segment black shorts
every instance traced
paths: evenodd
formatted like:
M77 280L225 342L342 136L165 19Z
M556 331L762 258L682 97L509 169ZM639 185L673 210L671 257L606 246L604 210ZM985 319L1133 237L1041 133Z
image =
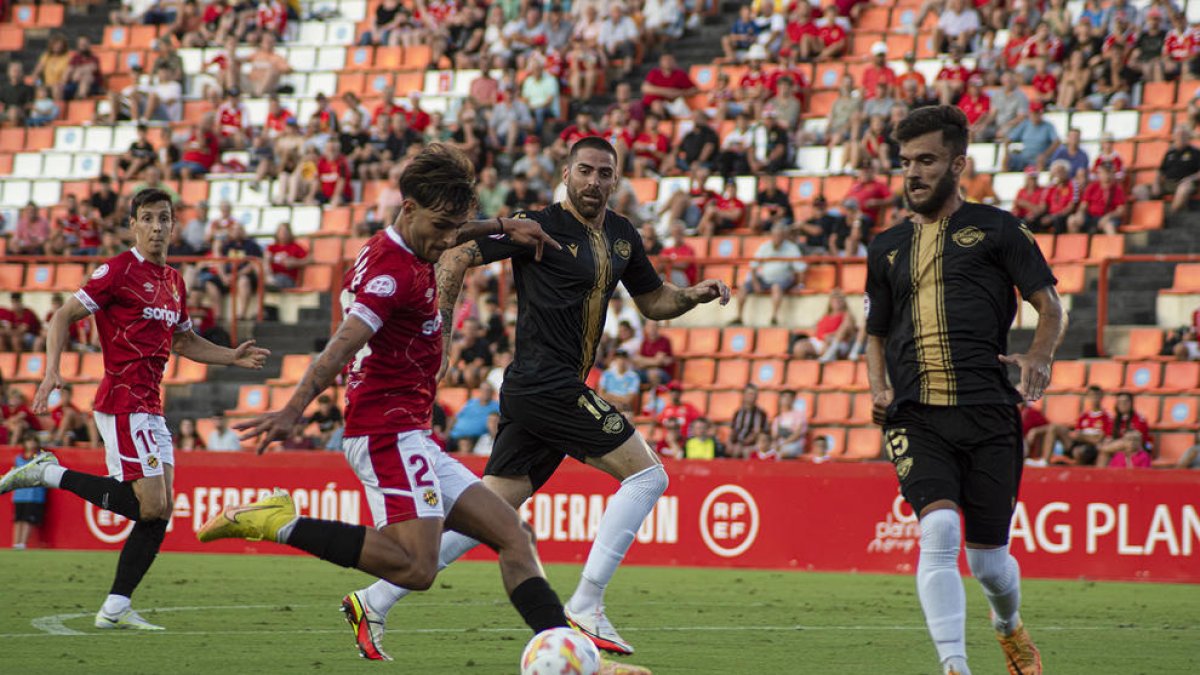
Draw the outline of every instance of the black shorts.
M567 454L582 462L588 457L603 456L620 446L635 433L635 428L620 412L582 382L575 382L545 393L526 395L515 395L501 392L499 429L484 474L499 476L528 476L535 492L546 483Z
M14 522L25 522L35 526L39 526L43 520L45 508L45 503L17 502L14 505Z
M903 403L890 415L884 429L886 455L894 464L904 497L918 514L928 505L940 500L950 500L958 505L964 515L966 542L997 546L1007 543L1023 467L1023 441L1020 415L1014 405L984 405L949 407Z

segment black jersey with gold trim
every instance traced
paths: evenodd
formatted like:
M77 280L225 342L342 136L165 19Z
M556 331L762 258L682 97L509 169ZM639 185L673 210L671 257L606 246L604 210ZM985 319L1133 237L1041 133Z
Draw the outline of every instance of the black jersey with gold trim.
M869 246L866 306L868 333L887 338L886 361L896 403L908 401L931 405L1016 404L1020 399L997 355L1007 353L1007 337L1018 307L1014 286L1024 298L1057 282L1032 234L1016 216L991 206L966 203L951 216L934 223L918 224L908 220L877 235Z
M516 395L550 391L565 381L584 381L593 364L605 321L608 302L619 281L633 297L656 290L663 284L645 253L639 234L628 219L607 210L602 230L582 223L557 203L541 211L519 212L513 216L536 219L543 229L562 246L562 250L545 249L541 262L534 261L532 250L512 243L506 235L476 239L485 263L511 257L518 305L514 360L505 373L503 389Z

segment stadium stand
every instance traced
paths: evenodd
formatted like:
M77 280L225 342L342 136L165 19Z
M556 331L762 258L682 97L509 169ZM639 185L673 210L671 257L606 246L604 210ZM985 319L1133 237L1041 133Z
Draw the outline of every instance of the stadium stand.
M1075 217L1036 232L1037 242L1053 266L1073 322L1042 409L1054 424L1073 424L1088 385L1138 392L1138 407L1158 432L1156 462L1170 464L1196 428L1200 367L1195 335L1200 300L1200 261L1117 263L1132 254L1197 254L1200 228L1187 192L1174 191L1191 132L1200 122L1198 69L1200 2L1136 2L1135 33L1120 37L1097 25L1083 37L1072 27L1093 11L1078 0L1032 18L1051 26L1045 40L1014 29L1021 12L994 2L957 61L935 44L936 10L917 26L920 4L910 0L836 3L839 10L797 10L794 2L629 2L632 33L601 11L607 3L575 0L530 16L522 3L406 1L386 31L379 28L379 0L290 1L283 29L252 9L237 15L220 2L200 3L194 16L174 9L133 17L113 3L17 4L4 10L0 41L6 75L0 132L0 290L21 291L37 319L45 320L53 295L76 289L101 256L119 250L128 197L142 185L164 185L178 195L180 231L175 254L221 256L234 223L266 252L272 280L264 295L265 321L238 321L220 293L194 299L210 336L251 335L275 351L265 380L172 359L166 373L169 418L198 418L204 438L214 409L243 416L279 405L329 333L343 269L399 202L392 169L427 142L441 140L464 147L480 167L480 213L488 217L551 202L567 143L589 132L610 138L639 175L624 182L610 205L633 219L659 260L691 264L690 275L742 284L771 224L783 221L806 257L775 327L766 325L766 297L750 297L744 326L728 326L733 314L708 306L660 329L677 361L668 369L690 403L719 423L728 423L747 384L761 389L759 403L773 419L781 391L791 389L835 460L860 461L879 457L879 432L869 421L869 395L856 337L834 338L830 326L858 322L867 273L861 257L869 236L905 217L891 128L909 107L939 101L961 105L975 124L966 194L1040 223L1056 188ZM503 265L474 276L458 319L479 318L499 356L511 315ZM4 383L29 397L45 365L27 349L0 353ZM87 395L103 368L83 329L63 375ZM667 393L663 378L647 382L637 425L653 438ZM617 345L638 348L643 328L625 340L611 318L594 381ZM1051 145L1030 160L1025 154L1047 129L1064 142L1077 130L1079 147ZM275 236L285 222L303 246L294 267ZM1014 323L1013 348L1027 343L1036 318L1026 307ZM1134 60L1112 66L1112 42L1124 38L1139 49ZM471 395L462 388L444 388L439 397L449 416ZM848 311L828 311L833 289L846 293ZM193 289L208 264L183 264ZM1166 20L1163 38L1147 28L1151 14ZM100 177L109 178L119 198L105 198ZM739 4L751 5L751 22L736 21ZM1062 178L1051 178L1055 159L1067 163ZM1110 233L1098 228L1105 215L1117 224ZM797 96L777 95L785 78ZM17 340L8 319L3 346ZM1098 292L1102 266L1108 275L1106 293ZM959 91L981 86L983 99ZM1112 169L1112 188L1097 174Z

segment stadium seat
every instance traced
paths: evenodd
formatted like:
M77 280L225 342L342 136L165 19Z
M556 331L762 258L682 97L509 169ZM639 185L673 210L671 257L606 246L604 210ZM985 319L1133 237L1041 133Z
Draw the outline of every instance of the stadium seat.
M867 268L865 264L847 264L842 266L841 289L847 294L860 294L865 292L865 288L867 275Z
M836 287L836 280L837 270L836 266L827 264L815 264L807 267L805 274L803 291L810 293L827 293Z
M1172 361L1165 364L1163 378L1159 390L1164 393L1177 393L1194 392L1200 388L1200 362L1188 362Z
M707 387L713 384L716 370L716 363L714 359L708 358L689 358L683 363L682 382L685 388L694 387Z
M168 384L185 384L203 382L207 376L207 365L188 359L180 359L177 369Z
M1090 246L1089 261L1096 262L1109 258L1116 258L1124 255L1125 239L1123 235L1093 235L1091 239Z
M1128 334L1128 351L1126 355L1114 357L1120 361L1128 361L1158 358L1163 347L1163 331L1158 328L1136 328L1130 330Z
M1153 420L1159 420L1163 398L1159 396L1148 395L1134 397L1134 408L1136 412L1140 414L1153 426Z
M848 418L849 422L853 424L870 424L872 419L873 399L872 395L868 392L859 392L852 395L851 412Z
M740 390L729 390L727 391L714 391L708 396L707 411L707 417L716 423L726 423L730 421L741 404L742 394Z
M1088 259L1089 236L1085 234L1063 234L1056 237L1053 261L1056 264L1060 263L1079 262Z
M312 356L307 354L284 354L281 369L281 373L279 377L268 380L268 384L275 385L293 385L299 382L310 365L312 361Z
M287 290L291 293L330 293L333 281L333 269L331 265L313 264L302 268L301 283L297 288Z
M784 375L786 371L786 366L784 360L774 359L755 360L751 365L751 371L750 382L761 388L780 388L784 383Z
M14 379L20 381L40 382L44 378L46 361L45 355L41 353L25 353L20 355L17 368Z
M1164 293L1200 293L1200 263L1181 263L1176 265L1174 272L1174 282L1171 288L1163 290Z
M1193 433L1161 433L1155 445L1157 452L1154 462L1154 466L1167 467L1172 467L1176 465L1184 454L1195 442Z
M26 266L25 282L22 288L27 291L47 291L55 287L54 281L55 275L55 265L51 264L31 264Z
M1122 364L1111 361L1095 361L1089 365L1088 384L1098 386L1107 393L1120 389L1123 383L1123 369Z
M1137 391L1153 390L1158 388L1161 382L1162 374L1162 364L1158 362L1128 362L1126 366L1124 380L1125 389Z
M743 389L750 380L750 360L738 358L723 358L717 360L716 373L712 388L721 390L728 389Z
M1198 403L1196 396L1169 396L1163 398L1161 415L1157 427L1163 429L1188 429L1195 428L1198 423L1197 407Z
M18 354L11 352L0 352L0 373L14 373L17 371L18 361Z
M815 424L844 424L851 416L851 407L852 399L849 393L837 391L820 392L817 396L815 413L810 423Z
M437 397L439 402L445 409L447 416L452 416L457 414L470 398L470 390L460 387L447 387L438 389Z
M1079 415L1083 399L1078 395L1070 394L1062 395L1049 395L1045 397L1043 412L1050 421L1060 425L1073 426Z
M820 378L821 364L815 360L799 359L792 359L787 364L787 369L785 379L786 386L799 390L814 390L820 385Z
M821 436L827 438L829 450L828 456L835 459L845 454L846 427L842 426L822 426L810 428L809 447L812 447L812 439Z
M1130 224L1124 225L1119 229L1124 232L1132 232L1156 230L1162 229L1164 221L1164 202L1159 200L1151 201L1135 201L1132 206L1130 220Z
M1043 255L1047 261L1053 260L1055 245L1055 235L1051 234L1035 234L1034 237L1037 244Z
M96 352L87 352L80 355L76 372L72 375L63 375L68 381L79 382L99 382L103 377L105 372L102 353Z
M1079 360L1057 361L1053 366L1050 383L1046 391L1055 393L1066 392L1082 392L1086 386L1086 362Z
M311 240L310 247L310 256L314 263L327 264L335 264L341 261L343 240L338 237L319 237Z
M720 356L746 356L753 353L755 348L755 329L744 327L731 327L722 330Z
M227 413L230 415L247 415L265 412L270 404L269 387L265 385L240 385L237 407Z
M70 381L75 377L79 370L81 358L81 353L72 351L63 351L60 356L59 367L59 371L64 380Z
M848 429L845 452L838 458L843 461L870 461L879 459L882 451L882 430L878 427L873 426Z
M1054 272L1058 281L1057 288L1060 294L1067 295L1083 292L1086 288L1087 268L1082 264L1068 264L1056 263L1054 267Z
M821 375L820 388L844 391L855 388L856 382L856 365L853 361L838 360L823 364Z
M736 237L728 236L726 237L715 237L710 240L709 255L714 258L735 258L741 256L741 237Z
M717 354L720 348L720 330L713 328L690 328L688 334L686 351L680 353L684 356L711 356Z
M785 357L788 353L788 348L790 337L789 329L777 327L769 327L756 329L754 357L769 358Z
M671 344L673 354L677 356L685 352L687 345L688 329L676 327L662 327L658 330L662 336L667 337Z
M4 25L0 24L0 52L18 52L22 50L25 44L24 37L24 31L21 27L13 25Z

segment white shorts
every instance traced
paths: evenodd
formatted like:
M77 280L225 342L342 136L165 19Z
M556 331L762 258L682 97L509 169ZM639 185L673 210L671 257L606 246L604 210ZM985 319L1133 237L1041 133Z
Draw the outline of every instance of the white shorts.
M134 481L141 478L163 475L163 464L174 465L172 437L162 416L143 413L129 413L109 414L96 411L93 415L105 447L107 469L110 476L122 482Z
M348 437L341 443L346 459L363 484L376 528L417 518L446 517L464 491L481 480L453 458L446 455L429 437L427 431L408 431L403 433Z

